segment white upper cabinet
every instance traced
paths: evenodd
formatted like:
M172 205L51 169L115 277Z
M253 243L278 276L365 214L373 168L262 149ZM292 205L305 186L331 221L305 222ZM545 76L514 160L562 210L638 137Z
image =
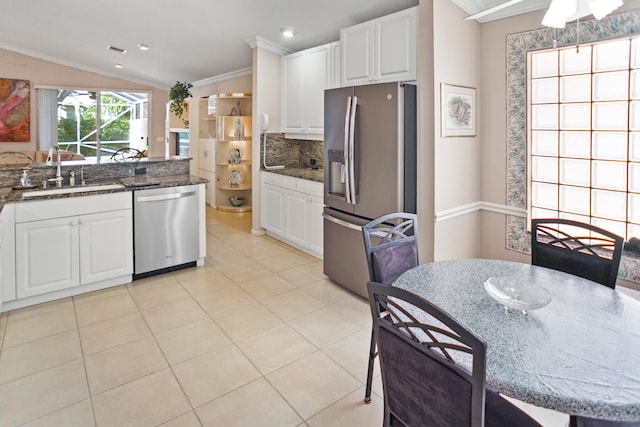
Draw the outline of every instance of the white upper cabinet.
M331 54L330 59L331 64L330 65L331 72L330 83L329 88L337 88L342 86L342 69L341 64L342 62L341 45L340 41L330 43L330 50Z
M350 27L341 30L342 70L342 86L358 85L396 81L412 81L417 79L416 67L417 59L417 8L415 7Z
M286 137L298 137L302 139L322 139L324 123L324 90L330 87L331 73L331 44L321 46L292 54L283 57L283 112L284 132L290 135Z

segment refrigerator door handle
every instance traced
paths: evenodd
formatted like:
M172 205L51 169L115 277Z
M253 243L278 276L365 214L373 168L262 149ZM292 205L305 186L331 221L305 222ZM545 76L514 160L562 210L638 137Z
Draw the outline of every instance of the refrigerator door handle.
M349 141L349 165L348 169L349 175L348 183L350 188L349 187L349 192L351 196L351 203L355 206L357 202L356 197L355 174L355 167L354 163L355 151L355 129L356 113L358 98L357 96L353 96L351 108L350 126Z
M326 213L323 213L322 215L324 219L325 219L336 224L350 229L355 231L362 232L362 227L346 221L340 219L330 215Z
M344 132L344 152L343 150L344 161L342 169L345 185L345 194L347 203L351 203L351 198L349 180L349 121L351 109L352 99L351 95L347 99L347 103L345 115Z

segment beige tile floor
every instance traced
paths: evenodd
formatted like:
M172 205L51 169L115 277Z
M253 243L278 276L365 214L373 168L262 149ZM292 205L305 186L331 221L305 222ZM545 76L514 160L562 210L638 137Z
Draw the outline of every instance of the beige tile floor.
M323 277L322 262L266 236L250 235L250 214L221 213L209 208L207 214L207 257L205 266L137 281L127 285L0 314L0 426L278 426L381 426L382 404L379 370L376 366L373 402L369 405L362 404L370 333L370 313L366 302ZM563 426L564 417L544 411L537 413L546 426Z

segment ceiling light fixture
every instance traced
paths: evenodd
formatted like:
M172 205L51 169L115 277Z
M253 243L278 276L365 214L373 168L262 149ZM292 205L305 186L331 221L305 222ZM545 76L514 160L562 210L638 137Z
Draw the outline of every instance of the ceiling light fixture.
M596 19L600 20L624 4L622 0L552 0L548 10L545 15L542 21L542 25L555 28L564 28L566 23L592 14Z
M280 31L283 37L287 38L291 38L295 36L296 32L296 30L292 28L286 27L282 28L281 27Z
M121 69L125 67L121 64L117 63L115 65L116 68Z
M138 46L139 49L143 51L147 51L151 48L149 46L145 44L139 43Z

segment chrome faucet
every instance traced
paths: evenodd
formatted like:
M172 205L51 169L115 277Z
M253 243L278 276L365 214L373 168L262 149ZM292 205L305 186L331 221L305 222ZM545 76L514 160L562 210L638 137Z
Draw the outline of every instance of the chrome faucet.
M63 178L61 174L61 151L59 145L57 145L53 147L55 149L57 156L56 176L55 180L57 188L62 186Z

